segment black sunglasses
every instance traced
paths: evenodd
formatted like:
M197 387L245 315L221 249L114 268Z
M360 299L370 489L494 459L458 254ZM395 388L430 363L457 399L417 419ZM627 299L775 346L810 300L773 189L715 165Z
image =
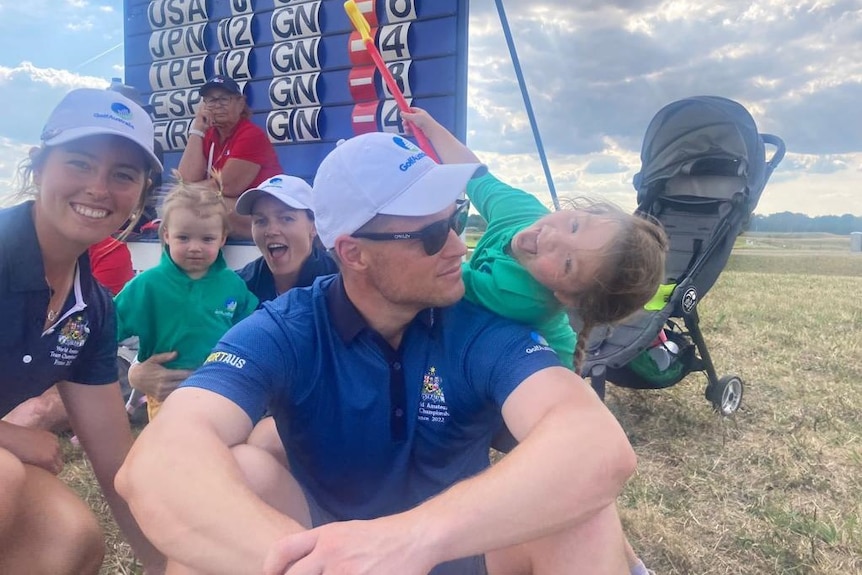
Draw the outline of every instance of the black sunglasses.
M386 241L418 239L422 241L423 247L427 255L431 256L442 250L448 239L450 229L458 235L462 234L466 226L468 218L469 200L461 200L456 203L456 208L453 214L447 219L436 221L417 231L392 233L354 233L351 237L375 241Z

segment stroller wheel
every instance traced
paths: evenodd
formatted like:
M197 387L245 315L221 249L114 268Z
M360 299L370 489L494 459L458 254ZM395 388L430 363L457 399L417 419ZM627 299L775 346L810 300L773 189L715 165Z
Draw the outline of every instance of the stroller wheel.
M743 381L737 376L724 376L719 379L715 385L708 388L706 394L707 398L713 405L714 409L724 416L728 416L737 411L740 406L742 398L744 386Z

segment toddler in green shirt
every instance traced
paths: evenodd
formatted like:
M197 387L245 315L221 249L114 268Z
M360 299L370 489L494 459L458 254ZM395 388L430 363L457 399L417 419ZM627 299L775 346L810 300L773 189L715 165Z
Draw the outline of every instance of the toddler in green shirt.
M228 210L221 195L205 183L186 183L179 181L164 199L162 220L159 231L163 246L160 264L133 277L115 298L119 341L135 335L139 337L138 360L144 361L154 354L172 351L178 352L176 358L164 366L173 369L194 369L202 365L213 347L229 328L252 313L258 305L258 300L247 288L245 282L227 266L221 250L229 233ZM150 420L155 416L161 404L158 397L147 396L147 409Z

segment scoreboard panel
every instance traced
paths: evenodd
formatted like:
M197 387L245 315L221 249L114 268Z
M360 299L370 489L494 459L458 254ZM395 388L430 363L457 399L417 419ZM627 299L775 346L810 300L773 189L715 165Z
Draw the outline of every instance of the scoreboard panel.
M345 12L342 0L125 0L125 82L139 89L153 109L156 136L164 148L166 168L176 167L187 142L188 130L200 100L199 89L212 74L227 74L239 83L252 110L252 120L264 130L273 144L285 172L311 181L318 165L339 139L370 131L405 133L397 106ZM468 0L363 0L356 3L372 27L374 41L409 103L426 109L463 141L466 134L467 32Z

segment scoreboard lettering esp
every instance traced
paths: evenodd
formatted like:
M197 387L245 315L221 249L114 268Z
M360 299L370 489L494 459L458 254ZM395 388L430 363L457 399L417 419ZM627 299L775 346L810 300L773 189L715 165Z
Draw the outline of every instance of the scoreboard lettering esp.
M353 28L340 0L125 0L125 82L137 88L152 106L156 136L165 150L165 167L176 167L187 142L188 130L201 99L198 89L214 74L227 74L239 83L253 112L252 121L264 129L277 152L285 172L311 181L318 165L338 140L374 130L405 134L396 102L378 73L359 34ZM467 36L468 0L372 0L356 2L371 26L373 40L410 105L425 108L463 141L466 131Z

